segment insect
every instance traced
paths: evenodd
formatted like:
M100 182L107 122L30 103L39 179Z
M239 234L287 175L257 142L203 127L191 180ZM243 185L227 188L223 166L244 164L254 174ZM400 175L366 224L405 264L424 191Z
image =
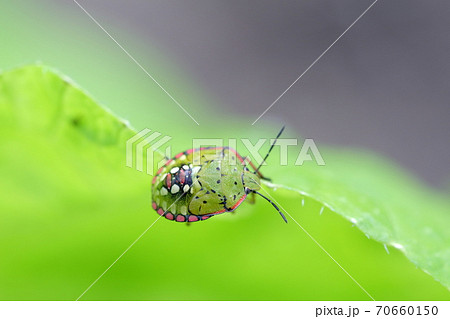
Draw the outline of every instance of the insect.
M197 149L190 149L180 153L169 159L156 173L152 180L152 208L160 215L167 219L179 222L193 222L205 220L220 214L233 211L250 195L258 194L272 204L287 224L286 218L277 206L269 199L257 191L260 189L260 179L270 180L260 173L261 166L267 158L284 129L284 126L278 134L261 164L257 167L249 160L241 156L235 149L228 147L205 147ZM252 167L251 171L248 166Z

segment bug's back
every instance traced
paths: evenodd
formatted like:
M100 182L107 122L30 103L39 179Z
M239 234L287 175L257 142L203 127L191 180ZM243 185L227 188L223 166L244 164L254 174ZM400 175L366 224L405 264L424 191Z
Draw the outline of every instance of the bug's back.
M205 212L210 213L216 213L220 212L231 211L236 208L236 204L244 199L246 195L244 190L243 179L244 166L240 160L236 158L235 154L229 149L221 150L209 150L208 154L203 154L204 155L201 169L195 177L196 182L193 187L194 191L189 207L191 212L195 214L201 215Z
M226 147L210 147L212 148L191 149L177 155L160 168L153 180L152 190L153 208L160 214L171 220L182 221L195 221L207 219L211 216L236 209L246 197L245 182L251 187L259 187L251 180L258 179L256 175L248 171L241 156L233 149Z

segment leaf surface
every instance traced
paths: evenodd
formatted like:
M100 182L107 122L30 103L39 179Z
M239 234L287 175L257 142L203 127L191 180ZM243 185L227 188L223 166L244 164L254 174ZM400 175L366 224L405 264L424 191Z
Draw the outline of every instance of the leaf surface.
M0 243L4 257L0 261L0 300L75 300L146 230L138 242L83 296L83 300L367 300L369 296L337 265L335 260L376 300L449 299L449 273L448 200L424 187L400 170L371 154L337 150L323 150L326 165L280 166L274 162L263 170L276 183L284 186L265 190L300 224L291 221L287 226L268 203L258 197L255 205L244 203L235 214L226 214L187 226L161 219L151 226L158 216L150 206L150 176L125 165L126 141L136 133L126 123L106 110L64 77L44 66L30 66L3 73L0 77L0 191L3 195L0 204ZM180 142L187 132L176 128L172 130L175 151L182 151ZM194 134L210 136L211 126L203 125ZM245 134L236 121L232 129L236 135ZM383 243L403 248L385 250ZM260 137L269 133L265 130L252 133ZM216 128L215 133L220 136L228 135Z

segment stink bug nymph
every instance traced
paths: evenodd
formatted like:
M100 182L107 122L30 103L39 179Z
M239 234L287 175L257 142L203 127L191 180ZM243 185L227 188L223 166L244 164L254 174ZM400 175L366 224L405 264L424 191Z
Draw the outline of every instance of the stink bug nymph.
M216 215L233 211L251 194L258 194L272 204L286 222L286 218L277 206L269 199L258 192L260 188L260 179L266 179L260 172L261 165L267 158L284 129L284 126L278 134L261 164L257 167L249 160L240 156L237 151L229 147L205 147L197 149L190 149L180 153L166 162L156 173L152 181L152 207L159 214L170 220L181 222L194 222L208 219ZM249 164L253 171L247 167Z

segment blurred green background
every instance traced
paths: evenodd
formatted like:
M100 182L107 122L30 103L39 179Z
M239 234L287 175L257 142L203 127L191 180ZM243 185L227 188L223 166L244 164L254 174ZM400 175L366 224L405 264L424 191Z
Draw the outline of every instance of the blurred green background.
M0 300L74 300L158 217L150 208L150 177L124 166L123 141L132 134L130 130L109 142L96 134L91 140L68 128L54 132L39 124L39 105L35 105L32 115L20 129L7 121L1 132L1 192L6 195L1 200L0 244L5 256L0 262ZM367 300L367 295L293 222L286 226L266 202L258 200L255 205L244 204L236 214L228 214L190 226L161 220L83 296L82 300ZM239 114L227 114L208 93L196 86L170 56L111 25L108 29L132 54L202 125L196 126L161 89L153 82L80 10L79 16L67 18L64 11L55 12L28 0L3 5L0 16L2 22L0 66L3 70L40 61L70 77L99 102L138 130L147 127L171 136L174 152L190 147L192 138L207 137L272 137L281 125L270 122L265 129L253 130ZM377 227L376 222L355 226L349 221L350 215L335 213L327 209L320 215L322 204L291 191L279 189L272 192L277 199L376 300L449 299L450 293L442 284L418 268L399 251L390 247L388 253L383 245L365 235L359 228L378 235L378 240L414 236L413 230L401 235L403 217L393 216L391 234L382 233L387 228ZM400 173L399 179L417 188L425 209L439 208L438 220L443 222L436 235L438 240L443 233L442 250L425 247L421 258L426 257L426 251L443 254L439 260L448 259L448 234L444 231L448 221L448 202ZM272 167L265 168L274 180L294 188L302 170ZM374 167L387 169L372 192L377 193L398 168L383 164ZM381 210L392 202L397 204L408 200L407 194L395 194L403 197L380 200ZM355 213L365 207L351 198L341 207ZM347 173L348 181L343 181L343 189L351 185L358 189L357 177ZM39 94L42 100L58 101L57 91L54 97L51 90ZM448 282L448 266L441 265L440 282ZM338 159L339 150L329 150L329 159ZM107 126L106 137L113 136L117 128ZM286 137L298 137L298 133L288 128ZM359 154L360 163L370 163L371 159ZM334 189L320 193L341 194L334 183ZM306 177L303 186L316 179ZM52 78L52 85L63 85ZM94 128L105 129L98 122Z

